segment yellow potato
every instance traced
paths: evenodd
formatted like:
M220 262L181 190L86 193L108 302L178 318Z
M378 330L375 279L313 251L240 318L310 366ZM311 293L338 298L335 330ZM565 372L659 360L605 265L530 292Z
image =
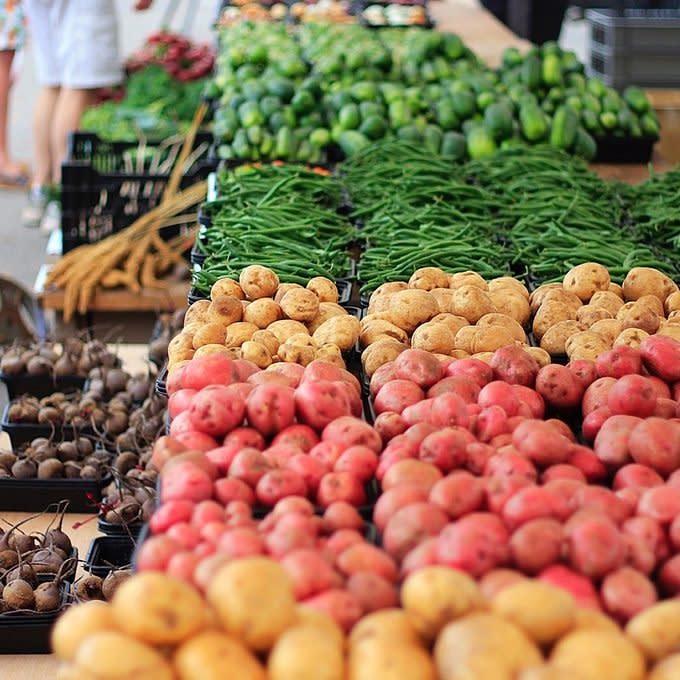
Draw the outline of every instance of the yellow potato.
M573 597L565 590L534 580L523 580L504 588L492 600L492 610L500 616L516 624L536 642L540 645L552 643L564 634L573 626L576 609Z
M227 347L223 344L211 343L200 347L193 353L193 357L198 358L209 354L222 353L231 357L240 349L237 347Z
M274 301L279 304L284 295L290 290L295 289L303 289L302 285L295 283L280 283L274 296Z
M585 326L576 320L559 321L548 328L543 334L540 341L540 347L552 355L566 354L566 341L573 335L585 330Z
M254 325L259 329L265 329L271 324L283 318L283 313L279 304L270 298L261 298L251 302L245 309L243 313L243 320Z
M430 294L434 297L437 302L439 309L441 313L448 313L452 310L453 299L455 291L449 288L433 288L435 289L429 290Z
M456 289L451 310L454 314L462 316L467 319L470 323L476 323L480 318L486 314L497 311L488 293L475 285L464 285Z
M336 365L341 368L345 368L345 363L340 348L332 343L328 343L321 346L315 350L315 359L323 360Z
M549 328L562 321L572 320L576 319L576 310L555 301L547 301L539 307L534 316L532 327L534 335L540 340Z
M435 644L434 653L440 680L513 680L520 671L539 665L543 660L541 653L533 642L515 625L493 614L480 612L472 614L448 624L441 632Z
M451 357L458 359L467 358L471 355L470 354L464 350L460 349L455 349L450 353L450 357Z
M265 651L270 649L281 634L296 621L296 603L290 578L282 566L273 560L263 557L248 557L227 564L219 569L208 586L207 599L214 607L220 620L226 631L240 639L250 648L256 651Z
M516 336L512 329L504 326L493 326L479 327L478 325L472 339L472 352L476 354L484 352L493 352L499 348L518 343Z
M323 323L332 317L337 316L342 316L347 315L347 311L337 304L328 302L321 302L319 306L319 310L316 316L306 324L310 333L314 333L317 328Z
M586 359L591 360L595 360L598 356L612 347L603 337L591 331L583 331L570 337L565 344L566 353L570 360Z
M605 319L610 319L614 317L612 313L603 307L599 307L589 304L581 306L577 311L576 316L577 321L583 324L588 328L598 321Z
M186 642L176 651L173 661L180 680L223 680L227 678L237 678L244 680L267 680L267 675L263 666L253 654L239 641L219 631L206 631L192 638Z
M291 627L279 637L269 655L267 664L268 680L344 680L345 674L343 648L332 635L328 635L323 628L315 629L308 625Z
M171 339L168 345L168 352L171 353L174 351L190 349L193 349L193 333L181 332Z
M596 333L604 338L609 343L613 344L615 340L622 331L623 329L622 323L616 319L604 319L594 323L589 330Z
M673 293L678 291L678 286L666 275L656 269L645 267L635 267L630 270L625 278L622 287L625 300L636 300L645 295L654 295L663 302Z
M674 338L676 340L680 341L680 325L677 323L664 323L662 327L660 327L656 334Z
M368 310L371 311L371 305L383 296L390 296L397 292L403 291L408 289L408 284L405 282L386 282L378 287L371 295L369 299L369 305Z
M359 338L361 328L359 320L353 316L348 314L343 316L336 316L332 317L319 326L313 335L315 342L319 345L331 343L336 345L343 351L348 351L354 347Z
M259 330L252 334L251 340L265 346L272 357L277 353L280 343L274 334L268 330Z
M543 284L531 292L529 300L532 314L536 312L543 302L546 296L550 291L557 290L563 290L562 283L551 283L547 284Z
M251 339L254 333L258 331L258 327L255 324L244 321L231 324L227 327L224 343L227 347L240 347L245 342Z
M583 302L588 302L597 291L603 291L608 290L611 281L609 273L606 267L600 264L590 262L578 265L572 268L564 277L563 284L565 290L575 293Z
M664 302L657 297L653 295L642 295L636 302L637 305L643 305L648 307L654 311L658 316L664 317L665 313Z
M242 270L239 277L239 283L243 291L248 299L252 300L274 296L279 286L279 279L275 272L268 268L260 265L250 265Z
M473 353L473 346L477 331L476 326L470 325L461 327L455 336L455 348L466 352L470 354Z
M434 664L428 652L419 646L413 645L406 645L396 646L388 641L377 641L371 644L361 645L350 652L348 680L438 680Z
M616 283L612 282L611 282L608 288L608 291L613 293L623 300L624 299L623 290L622 286Z
M449 622L473 610L482 606L483 598L475 581L465 573L442 566L430 566L419 570L408 576L402 585L401 596L402 606L412 619L416 629L425 639L434 640L441 629Z
M209 300L198 300L190 305L186 311L183 324L185 328L190 324L196 322L203 322L208 309L211 304Z
M574 293L563 288L549 289L545 294L542 301L542 305L550 302L556 302L572 310L575 314L582 305L583 307L583 301Z
M242 301L232 296L226 295L214 298L207 310L205 319L209 322L217 322L227 326L232 323L240 321L243 316L243 308Z
M103 631L116 631L116 625L113 618L111 604L101 601L94 600L68 608L58 619L51 631L51 648L55 655L62 660L71 661L75 658L78 649L83 640L95 633Z
M633 617L625 627L625 632L638 646L649 660L655 662L660 660L669 655L680 651L680 600L673 599L658 603Z
M411 348L418 349L436 353L449 354L455 347L455 337L447 325L431 321L420 325L413 333L411 340Z
M636 349L641 345L645 338L649 337L649 333L641 329L635 328L627 328L620 333L613 342L613 348L622 345L626 345Z
M462 327L469 325L467 319L464 317L448 313L439 313L430 320L434 323L444 323L452 332L455 336Z
M305 289L292 289L283 296L280 302L281 309L283 313L287 318L299 321L311 321L318 314L320 301L316 294L313 291Z
M520 293L529 302L530 293L524 284L520 281L508 276L491 279L488 283L488 291L491 293L497 290L511 290Z
M449 288L449 276L439 268L435 267L425 267L416 270L409 280L408 285L411 288L421 289L429 291L436 288Z
M121 631L144 642L155 645L176 644L195 634L206 626L207 622L203 599L195 589L184 582L158 572L142 572L124 581L117 589L111 603L113 617Z
M159 652L132 637L111 631L100 631L86 637L78 648L75 658L76 671L81 672L81 677L96 680L137 680L143 678L152 678L156 680L176 680L172 667Z
M317 276L308 281L306 288L316 294L320 302L324 302L337 303L339 298L337 286L334 282L324 277Z
M197 349L205 345L214 344L224 344L226 337L226 328L222 323L215 322L211 323L206 323L194 334L192 342L193 348Z
M241 358L250 361L260 368L263 369L268 367L272 362L272 356L265 345L255 341L250 340L244 342L241 347Z
M590 300L589 305L606 309L614 317L623 304L622 298L609 290L597 291Z
M476 324L477 328L494 327L502 327L509 331L516 341L523 343L527 342L527 336L521 324L515 319L503 313L490 313L481 317Z
M676 653L666 658L655 665L647 676L647 680L677 680L680 676L680 653Z
M669 314L674 311L680 310L680 292L677 291L670 294L666 299L664 303L664 308L666 313Z
M512 318L522 326L525 326L529 321L531 314L530 306L527 298L515 288L498 288L488 292L492 303L498 312Z
M436 299L427 291L416 289L409 289L393 294L390 300L390 313L393 323L410 334L421 324L426 322L440 312Z
M277 321L269 325L266 330L273 334L279 343L284 343L290 336L302 333L308 333L306 326L301 322L288 319Z
M476 272L470 271L465 271L449 275L449 287L452 289L457 289L463 286L471 285L479 288L484 291L488 291L488 284L482 276Z
M280 345L278 349L278 356L279 360L289 363L294 363L305 366L311 363L315 358L315 347L298 344L289 340Z
M643 680L645 676L645 662L643 656L631 640L619 632L593 629L578 629L566 635L554 646L550 659L550 665L573 673L575 677L585 680L602 680L606 678L621 680Z
M373 612L360 619L351 630L349 638L350 648L366 643L370 644L378 640L382 640L395 646L408 645L422 645L422 641L415 627L412 616L403 609L392 608Z
M486 363L490 363L493 357L494 352L487 351L485 352L479 352L471 354L472 358L477 359Z
M625 304L616 316L621 321L623 329L632 328L638 328L650 334L654 334L658 330L660 322L660 318L653 309L640 302L635 302L628 308Z
M577 608L574 623L574 629L596 629L607 630L616 632L620 632L620 629L616 622L608 616L597 610L589 608Z
M333 640L337 646L343 648L345 644L345 637L344 633L336 621L327 614L311 607L301 604L296 607L296 617L294 625L297 628L308 626L316 630L323 630L326 637Z
M517 676L517 680L581 680L581 676L576 675L571 671L545 665L544 666L536 667L525 670Z
M538 363L540 367L550 364L552 360L550 354L545 350L540 347L525 347L524 351L531 355Z
M409 339L405 331L388 321L377 319L366 321L362 320L359 338L361 346L364 348L381 338L392 338L406 344Z
M245 298L245 295L241 287L238 282L227 277L223 277L216 281L211 288L210 294L210 298L214 299L221 296L231 296L241 300Z
M395 359L403 350L408 349L408 345L391 338L383 338L373 343L363 350L361 357L362 365L364 370L369 377L382 365Z

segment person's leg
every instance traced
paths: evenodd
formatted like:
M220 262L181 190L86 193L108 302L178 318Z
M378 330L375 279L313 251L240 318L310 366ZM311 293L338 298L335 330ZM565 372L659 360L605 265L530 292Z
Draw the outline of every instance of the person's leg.
M34 163L33 185L39 187L47 186L54 181L51 145L51 134L52 122L56 113L57 105L61 89L57 87L43 87L40 91L34 109L33 129Z
M8 130L9 118L8 114L9 108L9 97L11 86L11 68L13 59L15 54L14 50L2 50L0 53L0 174L6 178L15 177L20 177L23 171L22 167L17 163L12 161L9 149Z

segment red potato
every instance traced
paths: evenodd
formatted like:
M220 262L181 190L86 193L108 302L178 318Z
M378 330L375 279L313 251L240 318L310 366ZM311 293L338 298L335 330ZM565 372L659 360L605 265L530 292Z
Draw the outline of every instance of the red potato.
M278 501L274 506L271 512L267 517L273 517L278 519L288 514L300 514L310 516L314 516L314 507L310 500L302 496L289 496Z
M542 396L535 390L522 385L514 385L513 389L522 404L527 405L530 411L527 417L542 419L545 414L545 402Z
M199 530L187 522L179 522L172 525L167 531L167 535L187 550L191 550L197 546L201 541L201 536Z
M576 438L573 432L569 426L563 421L559 419L555 418L551 418L544 421L550 425L554 428L561 434L571 441L575 443L576 442Z
M567 462L574 444L549 424L543 421L527 419L518 426L513 433L513 445L522 453L535 463L541 466Z
M384 550L365 542L361 542L352 545L338 555L335 566L346 576L361 572L373 572L393 583L398 580L398 570L397 565L393 558Z
M436 426L430 423L418 423L409 427L404 434L405 439L419 446L427 436L438 430Z
M427 398L433 398L449 392L452 392L463 399L467 404L476 403L481 389L480 385L472 379L461 376L449 376L444 378L427 390Z
M244 527L256 527L257 523L252 516L252 509L248 504L243 501L238 500L229 502L224 510L225 522L229 528Z
M253 375L248 378L248 383L255 386L262 385L271 385L273 384L293 388L297 387L297 381L285 374L266 370ZM285 364L289 366L293 364Z
M680 422L670 421L655 417L651 417L637 423L630 435L628 444L630 450L630 454L635 462L649 467L656 471L663 476L668 476L680 467Z
M452 377L460 376L469 378L478 384L480 388L491 382L494 378L494 370L490 365L478 359L470 358L465 358L450 363L446 368L446 375Z
M495 448L497 452L502 453L509 452L518 453L516 449L512 445L512 433L504 433L494 437L489 443L489 445Z
M401 415L408 426L423 422L430 422L432 415L432 408L434 403L434 399L425 399L406 407L403 411Z
M295 456L303 453L302 450L297 447L290 444L276 444L278 445L273 445L262 451L264 458L269 462L272 467L285 467L288 461Z
M615 491L615 495L627 506L627 516L631 516L635 513L642 491L641 489L631 488L626 488Z
M244 359L235 359L234 364L238 380L238 382L245 382L252 375L260 372L260 368L252 362Z
M227 387L228 393L224 393L232 396L229 398L235 398L237 397L244 402L248 396L255 386L249 383L239 382L240 383L235 383ZM211 386L203 389L213 389L213 387L221 387L219 386Z
M370 396L375 398L383 385L397 379L395 364L391 361L379 366L371 377L369 387Z
M598 408L597 408L584 417L582 423L582 433L584 438L588 441L594 441L603 424L613 415L607 406L603 406Z
M670 419L675 417L676 411L678 406L677 402L671 399L663 398L658 397L656 401L655 409L652 415L664 419Z
M361 396L354 388L352 385L345 381L338 381L333 383L345 396L349 404L349 415L357 418L361 418L363 414L363 404Z
M374 450L362 445L354 445L346 449L337 460L333 468L334 472L347 472L353 475L365 484L374 477L378 464L378 457Z
M584 386L585 389L596 380L598 376L595 361L583 359L580 359L571 361L567 364L567 368L579 379Z
M561 499L560 506L567 507L565 511L569 517L578 510L578 491L584 485L580 481L564 479L552 480L544 484L544 489L554 496L559 496Z
M169 563L173 556L181 551L181 546L175 541L166 535L151 536L141 544L136 559L136 567L139 572L150 571L154 571L165 572Z
M266 446L265 441L261 434L255 429L248 427L240 427L233 430L225 436L223 443L224 446L234 445L240 448L247 447L257 448L262 451Z
M373 513L373 521L378 529L383 532L389 520L398 510L412 504L427 501L428 499L428 493L426 489L421 486L415 485L405 484L391 488L380 495L375 505ZM437 482L433 489L441 482Z
M309 382L328 381L333 382L342 381L352 385L358 394L361 395L361 386L358 380L348 371L336 365L324 360L316 359L309 364L303 369L301 382Z
M666 481L666 485L676 488L680 488L680 469L679 469L670 474Z
M680 593L680 555L676 555L664 563L660 570L658 578L661 591L669 597L677 597Z
M206 457L216 466L221 475L227 475L230 466L236 454L240 451L242 447L235 445L228 445L212 449L205 453Z
M420 445L418 456L421 460L435 465L442 473L446 474L452 470L463 466L466 460L466 450L468 445L474 443L475 439L473 435L465 429L460 427L446 427L427 436Z
M616 383L616 379L611 377L603 377L597 379L588 387L584 393L581 406L582 410L582 414L584 417L596 409L607 405L608 393Z
M226 522L212 521L200 528L201 539L206 542L214 544L215 546L222 536L228 529Z
M408 380L413 382L423 389L427 389L439 381L443 376L443 370L439 360L432 354L424 350L414 349L409 349L400 353L394 362L395 373L398 379Z
M316 494L322 478L330 471L330 468L320 461L305 454L297 454L284 462L283 468L293 472L302 479L305 487L309 493Z
M607 517L584 516L582 520L572 526L566 537L566 542L569 561L573 568L587 577L594 579L602 578L623 565L626 557L626 545L622 534Z
M255 487L264 474L272 470L274 466L265 456L263 452L253 448L244 448L235 455L229 468L229 476L243 481L251 487Z
M428 502L412 503L397 511L388 521L382 536L382 543L385 550L398 561L402 560L406 554L428 537L435 536L447 525L449 519L445 512L438 507Z
M317 500L319 505L324 508L328 507L332 503L338 501L344 501L356 506L363 505L366 501L366 494L361 481L351 474L346 472L330 472L323 477L319 486L317 493Z
M621 345L599 355L596 361L596 366L597 374L601 377L610 377L618 379L625 375L642 373L642 355L639 350L625 345Z
M176 418L181 413L187 410L190 406L191 400L194 395L198 392L192 389L180 389L173 393L168 400L168 412L171 419Z
M653 384L645 377L638 375L625 375L617 381L608 394L607 405L613 414L625 414L644 418L653 414L656 406L657 392Z
M172 457L164 467L164 474L173 469L176 465L183 464L191 464L196 466L204 472L214 481L218 477L219 472L216 466L210 461L205 452L197 451L187 451Z
M431 537L422 542L408 553L401 562L400 572L402 580L411 574L425 567L438 564L437 548L438 540L436 537Z
M558 464L548 467L541 475L541 482L544 484L554 480L562 479L573 480L583 483L587 482L585 475L578 467L570 464Z
M493 354L490 364L494 371L494 377L507 383L513 384L524 385L528 387L533 387L539 370L539 364L531 355L526 352L518 345L509 345L498 349Z
M669 385L657 376L646 376L648 381L654 386L657 392L657 397L661 399L672 399L675 401L677 401L672 393Z
M509 533L500 519L492 513L473 513L447 526L440 533L437 544L438 558L440 564L463 570L475 578L479 578L492 569L505 565L510 560Z
M671 545L675 551L680 551L680 515L673 520L668 529L668 537Z
M238 367L233 360L222 353L212 353L190 361L184 366L181 381L182 388L200 390L210 385L230 385L239 381L239 374Z
M210 521L224 521L225 517L225 509L223 505L213 500L206 500L194 505L191 517L191 521L194 526L200 527Z
M388 411L395 412L401 414L405 408L424 400L424 392L415 382L399 379L388 382L384 385L377 394L374 400L374 407L376 414Z
M536 481L538 474L536 469L532 462L517 452L499 453L489 458L484 470L484 475L489 477L504 478L519 478L525 481L532 483Z
M669 555L669 548L663 529L658 521L650 517L643 517L637 516L629 518L625 521L622 527L624 534L641 540L651 550L656 562L660 562L666 559Z
M595 439L594 446L595 453L602 462L610 466L623 466L631 461L630 443L631 435L638 425L643 422L640 418L630 415L612 415L601 427Z
M171 458L187 451L187 447L175 438L168 435L163 435L154 442L152 449L152 455L150 463L155 470L160 471Z
M287 362L275 362L269 366L266 370L259 373L277 374L286 378L289 385L294 388L299 385L305 372L305 368L301 365Z
M429 422L436 427L446 427L453 426L468 427L470 418L468 413L467 405L463 398L452 392L447 392L433 399Z
M281 560L281 565L291 579L296 599L302 600L340 585L341 581L339 576L318 550L311 548L298 548L287 553Z
M329 537L325 545L325 548L334 560L344 551L353 545L362 543L366 540L358 531L349 529L343 529L335 532Z
M521 402L512 385L502 381L496 380L485 385L481 390L478 399L478 404L483 408L494 406L500 406L509 418L519 413Z
M194 464L188 462L178 464L170 469L166 465L161 480L160 499L162 503L174 500L181 500L197 502L210 499L213 493L213 479L202 469Z
M185 367L188 363L187 364L174 368L169 374L167 380L166 387L169 396L180 390L187 387L183 384Z
M491 442L499 435L511 432L506 412L500 405L492 405L482 409L476 419L474 431L478 439L482 442Z
M295 391L295 401L296 413L299 420L317 430L321 431L330 423L337 418L351 415L351 405L346 394L339 384L325 381L303 383Z
M658 486L644 490L638 502L637 511L638 516L643 517L649 517L659 522L662 526L670 524L680 513L680 495L677 489L666 486Z
M580 510L593 510L604 515L617 525L622 525L625 520L632 514L632 509L621 498L617 497L615 493L604 487L592 485L582 485L576 492L576 501Z
M387 443L397 436L405 432L408 427L408 425L402 416L398 413L386 411L378 415L375 420L373 427L383 442Z
M500 515L506 502L519 490L532 485L533 483L525 479L518 477L489 477L484 480L487 510Z
M369 572L356 572L349 577L344 588L359 601L364 614L368 614L375 611L398 607L399 599L396 587L391 583L377 574Z
M256 496L259 502L266 506L274 506L278 501L287 496L296 495L305 496L308 491L302 477L297 473L287 469L280 469L276 470L269 470L260 478L256 485L255 490Z
M285 429L294 422L295 414L295 391L290 387L274 384L263 384L255 387L248 397L246 403L246 412L248 423L265 437L269 437Z
M184 433L196 431L191 418L190 412L187 410L180 413L171 421L170 426L169 434L174 437L182 433Z
M625 563L643 574L650 575L656 567L657 562L656 558L650 547L646 544L642 538L624 533L624 538L626 545L626 558Z
M380 453L382 449L382 441L379 435L373 427L357 418L350 416L345 416L336 419L327 425L322 432L322 441L335 441L342 444L346 447L357 445L365 446L371 449L376 453Z
M386 491L397 486L404 484L414 484L420 486L428 491L432 488L437 481L443 477L441 471L434 465L419 460L409 459L395 462L385 473L381 481L382 491Z
M606 612L621 623L624 624L634 616L654 605L658 598L655 587L645 575L630 567L622 567L604 577L601 587L601 596L603 605Z
M341 443L328 441L322 441L310 450L309 455L323 463L331 469L342 453L345 447Z
M255 494L252 488L247 484L241 480L234 478L223 478L217 480L214 485L214 491L215 497L225 505L230 501L239 500L243 501L252 507L255 503Z
M326 532L331 533L343 529L355 529L361 532L364 528L365 522L355 507L348 503L343 501L336 501L328 506L325 510L323 516L323 527Z
M569 516L569 504L558 494L551 494L550 490L543 487L529 486L519 490L508 499L502 508L502 518L509 530L513 531L529 521L541 518L551 518L563 521Z
M447 514L450 519L457 519L463 516L481 509L485 498L485 491L483 481L466 471L459 470L438 481L430 491L428 500Z
M342 628L345 633L348 633L363 614L362 606L356 595L345 590L337 589L330 589L311 598L307 598L303 602L304 605L328 615Z
M194 585L194 573L202 558L191 551L185 551L174 554L169 561L165 570L166 575L183 581L190 584Z
M607 475L607 468L599 459L595 454L592 449L579 445L574 445L568 459L568 464L578 468L585 476L587 481L591 483L599 482L605 479Z
M564 565L552 565L541 572L538 577L541 581L568 591L574 598L578 606L588 608L600 610L600 605L599 596L590 579Z
M671 383L680 380L680 343L672 338L660 335L651 335L642 342L639 349L642 355L644 365L650 373L659 377L665 381Z
M406 448L400 447L399 448L384 452L381 456L375 475L376 479L381 483L389 469L398 462L415 458Z
M479 583L479 587L482 594L487 601L493 600L497 594L506 588L519 582L526 580L525 576L519 572L512 569L502 568L498 569L494 569L486 573L481 579Z
M205 593L217 572L226 564L230 561L228 557L220 554L212 554L200 561L194 572L193 579L194 583L201 591Z
M580 405L585 389L581 380L565 366L550 364L540 369L536 377L536 390L551 407L559 409L571 409Z
M466 467L473 475L481 475L486 467L487 463L491 456L495 455L496 451L493 447L487 444L477 442L466 446Z
M230 529L223 534L217 542L217 551L221 554L226 556L230 559L234 559L251 556L262 555L265 553L265 542L262 536L253 528L238 527Z
M285 444L295 446L307 454L320 440L315 431L307 425L297 424L293 424L280 431L272 441L272 445Z
M178 499L164 502L155 510L149 521L149 526L152 534L159 534L167 532L174 524L181 523L185 523L190 520L197 506L193 501Z
M512 534L510 541L511 560L522 572L533 575L537 574L546 568L561 561L564 538L561 524L557 520L545 517L530 520L515 530Z
M638 464L632 463L621 467L616 473L613 480L612 487L615 491L624 488L633 488L644 489L663 485L663 479L657 472L646 466Z

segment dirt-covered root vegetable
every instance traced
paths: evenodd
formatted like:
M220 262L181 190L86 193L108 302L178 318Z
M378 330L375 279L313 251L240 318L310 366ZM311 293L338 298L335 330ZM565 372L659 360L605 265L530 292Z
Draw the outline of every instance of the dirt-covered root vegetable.
M516 680L580 680L576 678L571 671L547 665L543 665L524 670L517 676Z
M309 625L295 625L280 636L269 654L267 665L267 676L269 680L345 680L345 667L343 653L343 644L338 644L338 640L322 628L316 629Z
M425 639L434 640L442 628L450 621L482 606L482 595L473 579L462 572L441 566L434 566L424 568L412 574L404 581L401 592L402 605L410 616L417 630Z
M589 306L597 308L601 308L607 310L613 317L617 314L619 309L624 305L623 301L620 296L609 290L595 292L589 302Z
M663 302L673 293L678 292L678 287L669 277L658 270L647 267L635 267L629 271L624 280L622 288L624 297L626 301L636 300L645 295L653 295Z
M112 609L114 620L122 631L146 643L157 645L179 643L200 631L207 623L204 603L200 596L192 587L181 581L157 572L145 572L126 580L117 590L112 601Z
M396 647L402 645L419 645L424 644L414 625L412 618L404 609L391 608L371 613L361 618L352 629L349 636L349 642L350 648L356 648L365 644L369 645L378 641L384 641L392 644Z
M268 268L260 265L250 265L242 270L239 277L239 283L241 288L249 300L253 300L261 298L269 297L273 298L279 286L279 279L275 272Z
M133 680L137 678L152 678L156 680L175 680L175 675L171 666L161 653L138 640L115 631L100 631L86 636L79 645L73 663L74 670L73 678L91 678L97 680Z
M261 557L252 557L228 564L220 569L209 584L207 595L226 631L244 641L248 647L257 651L265 651L270 649L280 634L295 622L295 599L291 580L283 568L273 560ZM253 607L252 602L268 603L266 607Z
M225 678L241 678L245 680L266 680L267 676L264 668L255 656L238 640L218 631L206 631L192 637L179 647L174 655L173 662L174 667L180 680L221 680Z
M475 323L486 314L498 312L490 296L487 292L474 285L466 285L456 289L452 303L452 313L462 316L467 319L470 323Z
M538 581L524 580L509 586L497 594L492 602L492 610L502 617L516 624L533 640L540 645L550 644L567 632L573 625L576 609L575 601L566 591Z
M278 342L282 344L288 340L291 336L299 334L308 334L308 330L302 322L290 319L284 319L273 323L267 328L268 332L272 333Z
M609 272L605 266L597 263L590 262L578 265L572 268L565 276L563 280L563 285L566 290L575 294L584 302L588 302L597 291L607 291L611 281Z
M550 665L559 668L571 671L577 678L585 680L600 680L604 678L616 678L620 680L644 680L646 667L644 657L632 640L621 633L602 630L583 629L573 631L556 643L550 658Z
M526 286L521 281L509 276L502 276L504 277L499 277L489 280L487 284L489 293L491 293L497 290L507 290L519 293L529 302L530 294Z
M517 626L493 614L480 612L472 614L448 624L441 632L435 644L434 653L440 680L465 680L473 678L477 680L497 680L501 678L512 678L525 669L542 664L543 658L539 650Z
M680 647L680 600L674 599L658 603L633 617L628 623L625 629L626 633L642 651L647 659L652 662L656 662L677 651Z

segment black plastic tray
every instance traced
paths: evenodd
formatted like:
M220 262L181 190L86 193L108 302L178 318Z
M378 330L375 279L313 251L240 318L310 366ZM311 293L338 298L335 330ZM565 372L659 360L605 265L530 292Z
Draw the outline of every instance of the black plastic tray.
M23 511L38 512L44 509L47 505L65 500L69 501L68 512L95 513L102 496L102 489L112 481L111 475L99 480L64 479L39 480L34 478L21 480L9 478L0 478L0 510L11 511Z
M68 604L70 595L70 587L67 582L63 582L61 587L62 595L62 603L60 609L47 613L6 613L0 614L0 632L4 629L5 635L0 636L0 654L50 654L50 637L52 626Z
M115 568L125 568L131 565L135 548L133 541L129 537L106 536L97 537L91 542L83 564L83 569L96 576L104 577Z
M595 139L597 146L597 152L594 162L605 163L646 163L650 161L652 157L654 145L658 141L658 137L622 137L611 136L607 137L599 137Z
M25 373L15 375L11 375L0 373L0 380L5 383L8 392L8 396L10 400L20 396L26 394L40 398L47 396L57 391L66 393L82 389L85 383L86 378L82 376L63 376L41 375L36 376Z

